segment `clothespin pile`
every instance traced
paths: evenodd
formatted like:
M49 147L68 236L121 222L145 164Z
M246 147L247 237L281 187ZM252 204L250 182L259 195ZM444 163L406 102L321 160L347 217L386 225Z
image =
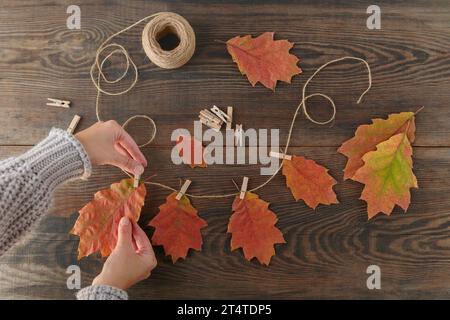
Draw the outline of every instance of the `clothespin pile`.
M227 124L227 128L231 127L232 119L232 107L228 107L228 114L224 112L214 105L210 110L206 109L201 110L199 116L200 122L208 127L220 132L221 126L225 123Z

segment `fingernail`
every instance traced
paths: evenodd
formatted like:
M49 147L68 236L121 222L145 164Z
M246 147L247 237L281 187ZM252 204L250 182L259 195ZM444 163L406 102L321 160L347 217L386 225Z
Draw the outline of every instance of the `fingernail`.
M130 219L129 221L128 217L123 217L120 222L121 225L126 226L130 224Z
M144 169L142 165L136 165L134 169L134 174L137 175L142 175L144 171Z

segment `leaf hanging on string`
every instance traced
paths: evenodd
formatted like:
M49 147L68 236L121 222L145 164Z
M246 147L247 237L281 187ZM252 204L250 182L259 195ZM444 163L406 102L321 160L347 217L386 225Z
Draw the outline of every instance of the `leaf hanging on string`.
M365 154L362 159L364 164L355 174L352 179L365 184L363 191L360 198L366 201L368 206L367 210L369 219L381 212L387 215L390 215L395 205L399 205L406 212L410 203L410 188L418 188L417 180L412 170L412 148L407 135L403 132L393 136L386 141L379 143L376 147L376 151L372 151Z
M246 259L250 261L255 256L261 264L269 265L272 256L275 254L274 244L285 243L282 233L275 225L278 220L276 214L269 209L269 203L259 198L257 194L246 192L244 199L240 199L238 195L235 199L232 206L233 213L230 218L228 226L228 233L231 233L231 250L242 248Z
M79 216L71 232L71 233L80 237L78 252L78 260L99 250L103 257L108 256L116 246L118 226L121 218L125 216L136 223L140 216L146 194L146 189L144 183L141 183L136 190L133 186L133 179L124 179L117 183L112 184L109 189L106 189L96 192L93 200L84 206L79 212Z
M389 115L387 119L373 119L372 124L359 126L355 132L355 136L342 144L338 151L348 157L348 161L344 170L344 179L352 178L358 169L364 165L362 158L367 152L375 150L377 145L382 142L387 140L394 135L403 132L408 128L407 136L411 144L415 138L415 131L414 112L403 112Z
M302 200L310 207L314 209L320 204L330 205L338 203L336 195L332 188L336 184L336 180L328 174L328 169L316 163L315 161L307 159L301 156L292 156L291 160L283 160L282 172L286 179L286 184L290 189L296 201Z
M201 142L198 140L189 136L184 135L180 135L177 140L176 145L180 157L182 157L183 163L191 166L191 168L200 167L204 168L208 166L207 165L204 159L204 148Z
M172 192L167 198L165 203L159 207L160 211L148 224L156 229L152 237L152 243L155 245L162 245L166 255L170 255L174 264L180 258L185 259L190 248L201 251L202 241L201 229L207 226L207 222L198 216L197 211L191 204L187 196L182 196L180 200L176 200L177 192Z
M266 32L253 39L250 34L243 37L237 36L227 41L227 49L242 74L246 75L250 83L254 86L257 82L261 82L264 86L270 89L275 90L277 79L289 83L290 83L293 76L303 71L297 66L299 59L288 51L293 47L293 43L286 40L273 40L274 32Z

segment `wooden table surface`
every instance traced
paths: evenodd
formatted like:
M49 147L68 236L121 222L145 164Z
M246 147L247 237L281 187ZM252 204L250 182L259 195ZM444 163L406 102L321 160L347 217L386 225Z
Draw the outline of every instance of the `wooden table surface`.
M193 199L193 204L209 225L204 231L203 252L189 252L187 260L174 264L156 247L159 264L151 277L128 291L133 299L202 298L345 298L450 298L450 5L448 0L377 2L381 8L382 30L369 30L366 26L368 1L188 1L76 1L81 8L81 30L69 30L66 26L68 1L24 1L2 0L0 6L0 159L20 154L45 137L52 126L66 128L75 113L83 116L79 129L95 123L95 90L88 74L96 49L109 35L143 17L159 11L172 11L183 15L193 26L197 39L196 53L189 63L177 70L164 70L151 64L145 56L140 41L140 27L117 39L128 48L139 67L140 81L130 93L119 97L101 97L104 117L122 122L131 115L142 113L152 116L158 125L158 134L153 144L142 149L150 164L147 174L158 173L154 180L178 187L180 178L194 180L190 190L195 193L234 192L233 180L248 174L251 188L267 178L259 175L259 165L213 165L201 170L172 165L170 133L177 128L191 128L200 109L210 105L235 106L235 120L246 128L279 128L281 143L285 141L292 115L300 99L301 87L317 67L330 60L349 54L366 59L373 70L373 86L360 105L355 102L367 85L367 76L361 63L345 62L325 70L309 87L308 92L318 91L331 95L337 104L337 117L333 126L316 126L300 116L293 133L292 153L304 155L330 168L330 173L340 182L335 188L341 204L310 209L302 202L295 202L281 174L258 193L279 216L278 224L288 244L279 245L269 267L246 261L241 251L230 252L230 239L226 232L233 199L213 200ZM0 298L55 299L72 299L75 292L66 288L66 267L77 263L82 271L82 285L88 285L101 269L102 260L94 255L77 262L78 238L68 234L77 216L77 210L90 200L95 192L122 178L123 174L113 167L96 167L89 181L70 183L58 189L50 215L24 240L0 258ZM417 110L420 105L426 107L417 117L417 138L414 144L414 170L421 188L412 190L412 201L407 214L396 208L391 216L380 215L367 222L366 204L358 198L363 187L354 181L342 181L346 158L336 152L337 146L352 136L357 126L377 117L385 118L389 113ZM232 61L222 42L237 35L257 34L274 30L276 38L296 42L292 52L301 58L300 65L304 72L294 78L291 85L279 83L274 93L258 84L254 89ZM168 194L166 190L150 187L140 221L143 227L155 215ZM366 268L374 264L381 268L381 290L368 290ZM46 97L65 98L73 102L70 111L45 107ZM330 111L325 101L317 99L311 102L312 115L325 120ZM137 140L142 141L149 135L145 123L136 122L130 131ZM154 230L148 226L145 230L150 237Z

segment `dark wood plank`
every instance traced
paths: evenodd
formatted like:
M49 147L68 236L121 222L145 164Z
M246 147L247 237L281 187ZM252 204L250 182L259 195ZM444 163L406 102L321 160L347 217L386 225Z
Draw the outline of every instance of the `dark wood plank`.
M334 96L338 107L337 119L333 127L319 127L308 122L302 117L298 121L292 143L296 146L335 146L351 136L357 126L375 117L386 117L388 113L416 109L422 105L426 107L417 119L418 125L417 146L450 146L449 125L450 108L448 108L450 76L449 25L450 9L446 1L418 1L397 3L381 2L383 23L381 31L370 31L365 27L367 2L356 1L338 5L330 1L286 2L224 2L220 1L204 3L162 2L155 1L101 2L79 1L82 11L82 29L78 31L67 30L65 24L65 3L54 2L37 5L34 1L18 1L6 0L0 13L0 86L2 94L1 112L9 117L0 117L0 144L14 145L33 144L43 137L51 126L66 127L75 112L83 116L82 128L95 122L94 102L95 92L89 77L89 68L98 45L112 33L147 14L170 9L183 15L192 23L197 35L197 50L192 60L185 66L177 70L162 70L149 63L142 51L139 27L118 40L127 46L140 67L141 81L129 95L102 99L105 119L114 118L120 122L137 113L149 114L157 121L159 132L155 144L168 146L170 134L175 128L184 127L190 128L200 109L206 105L235 105L237 121L242 121L246 127L265 128L279 128L284 142L292 114L300 98L300 88L317 67L334 58L350 55L366 58L372 67L374 86L361 105L356 105L356 99L366 86L367 78L362 66L354 63L344 63L325 71L312 85L309 92L320 91ZM259 34L265 31L275 31L277 39L286 38L296 43L293 52L301 57L301 63L304 73L294 78L292 85L279 84L275 93L259 85L253 88L239 72L223 45L213 40L226 40L238 34ZM45 99L49 96L67 98L73 101L73 109L68 112L45 108ZM311 107L314 116L323 119L329 115L329 109L324 101L316 100Z
M203 252L190 252L187 260L173 265L163 254L161 248L156 248L159 265L151 277L130 290L133 298L175 298L186 297L209 298L448 298L450 255L449 179L450 149L415 147L414 168L421 188L412 192L412 203L406 215L397 208L392 216L379 216L368 222L364 203L358 199L362 186L352 182L341 182L335 187L341 204L332 206L320 206L315 212L300 202L296 204L284 183L284 178L280 175L267 187L257 193L269 203L280 219L278 225L285 235L288 244L277 246L277 253L269 268L245 260L241 252L230 252L226 226L230 213L231 199L212 201L193 198L193 203L209 224L204 233ZM67 235L77 216L71 213L90 200L94 192L123 177L123 173L113 168L97 167L91 179L68 184L58 190L52 212L30 236L0 259L0 296L14 298L70 298L74 295L65 285L67 265L76 264L77 237ZM235 189L230 181L230 170L235 178L251 172L251 186L263 180L256 166L212 166L203 170L173 165L167 160L170 155L170 148L150 148L146 154L152 164L148 172L157 171L156 181L166 181L176 187L179 177L194 179L190 191L197 193L231 192ZM335 148L302 147L293 149L293 153L305 155L329 167L332 175L341 181L345 159L335 153ZM149 194L140 222L143 227L157 212L168 192L154 187L149 187ZM79 262L83 275L83 284L87 285L101 269L101 259L93 256ZM380 265L382 272L382 290L378 292L368 290L365 285L367 277L365 270L371 264ZM24 152L25 147L0 147L0 158ZM147 227L146 231L150 237L153 229Z

